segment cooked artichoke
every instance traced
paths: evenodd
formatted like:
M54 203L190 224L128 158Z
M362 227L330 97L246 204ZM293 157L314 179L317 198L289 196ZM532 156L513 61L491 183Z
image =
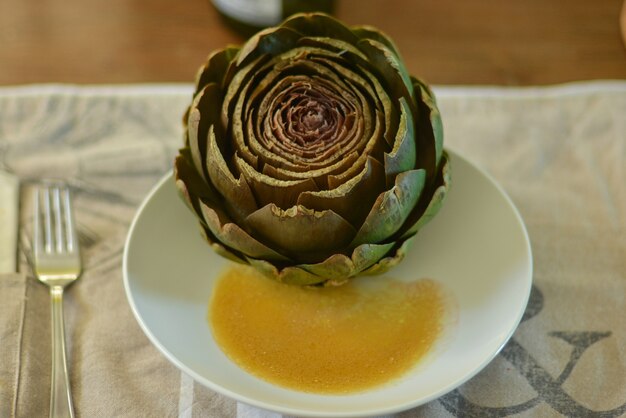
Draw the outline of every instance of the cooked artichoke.
M193 100L184 118L185 142L175 161L175 179L180 192L199 220L205 238L217 253L252 266L281 282L304 285L341 283L358 274L383 272L400 262L417 231L436 214L450 185L448 159L443 147L442 124L433 93L425 83L409 75L391 39L372 27L348 27L325 14L296 14L280 25L258 32L241 47L230 47L213 52L198 72Z

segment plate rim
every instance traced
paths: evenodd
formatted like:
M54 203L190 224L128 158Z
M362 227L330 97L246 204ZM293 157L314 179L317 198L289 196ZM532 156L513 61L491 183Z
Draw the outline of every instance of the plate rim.
M361 411L316 411L305 409L282 406L247 397L224 387L202 376L187 366L168 350L157 338L145 322L136 304L131 291L128 270L128 262L129 252L136 228L140 218L146 207L167 181L173 180L173 169L168 170L152 187L136 210L125 239L122 264L122 276L125 294L134 316L144 333L161 354L177 368L191 377L200 384L220 394L242 403L270 411L274 411L283 414L305 417L335 417L339 418L358 417L370 417L397 413L420 406L437 399L445 395L470 380L492 362L510 340L520 324L529 301L534 277L534 261L530 239L525 223L518 209L509 195L490 173L454 148L446 146L445 151L457 158L462 160L483 176L505 201L521 228L525 251L528 257L528 276L524 282L526 286L520 310L516 314L512 327L508 330L498 348L488 355L479 365L473 366L472 371L458 379L452 381L433 394L396 405Z

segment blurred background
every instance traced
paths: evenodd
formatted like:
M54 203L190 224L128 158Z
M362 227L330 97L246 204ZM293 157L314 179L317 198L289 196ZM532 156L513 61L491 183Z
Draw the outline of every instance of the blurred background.
M541 85L592 79L626 79L626 50L620 29L621 0L335 0L334 15L350 24L368 24L376 26L391 35L398 45L410 72L434 84ZM232 43L238 44L246 39L228 25L209 0L66 0L62 2L49 0L0 0L0 85L52 82L73 83L111 83L190 82L210 51Z

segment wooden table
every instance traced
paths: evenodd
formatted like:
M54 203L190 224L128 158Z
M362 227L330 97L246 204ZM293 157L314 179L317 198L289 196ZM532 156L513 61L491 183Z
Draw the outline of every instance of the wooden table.
M620 35L619 20L622 0L463 0L337 0L336 16L351 24L370 24L381 28L395 39L410 71L435 84L543 85L577 80L626 78L626 51ZM190 82L208 53L229 43L240 43L243 39L225 26L208 0L65 0L61 2L46 0L2 0L0 7L0 85L48 82L93 83Z

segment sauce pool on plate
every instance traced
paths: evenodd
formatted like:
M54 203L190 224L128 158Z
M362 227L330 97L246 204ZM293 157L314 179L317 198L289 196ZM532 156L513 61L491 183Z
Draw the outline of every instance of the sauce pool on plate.
M442 332L446 305L443 289L436 281L425 279L407 282L387 278L367 279L367 285L357 284L358 278L338 287L300 287L282 284L266 278L249 267L236 266L228 269L218 279L211 298L208 317L215 340L228 357L249 373L274 384L301 391L323 394L342 394L363 391L389 382L405 374L426 355Z

